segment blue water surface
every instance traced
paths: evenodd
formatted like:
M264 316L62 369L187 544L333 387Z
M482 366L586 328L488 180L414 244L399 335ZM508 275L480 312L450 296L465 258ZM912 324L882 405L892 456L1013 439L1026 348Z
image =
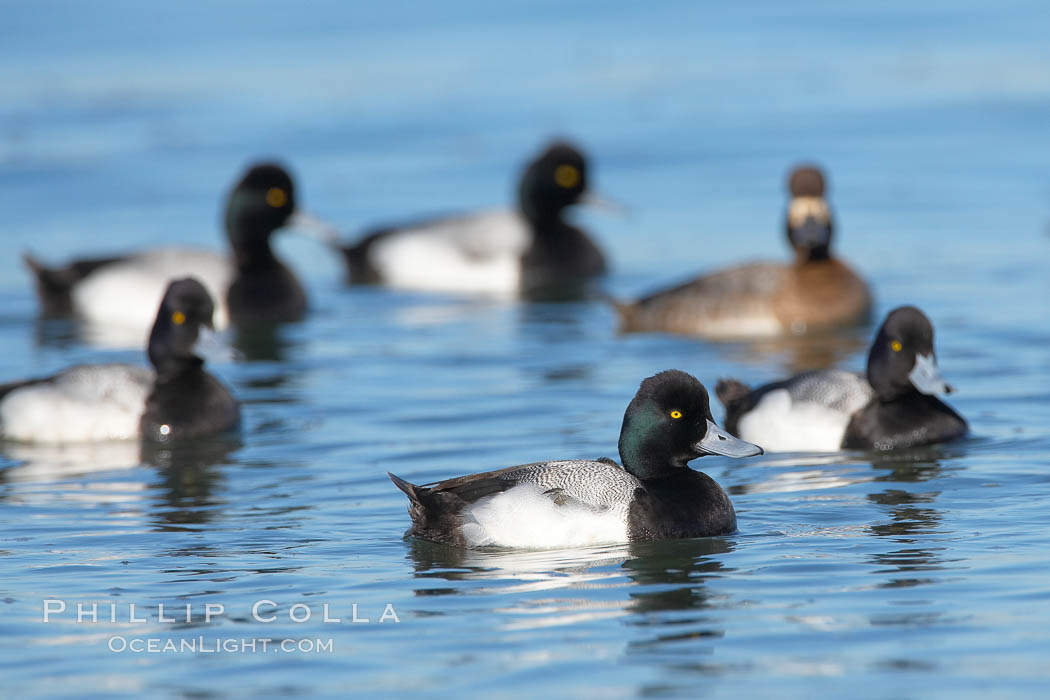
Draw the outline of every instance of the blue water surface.
M580 212L615 264L606 291L626 297L735 260L788 258L781 232L786 171L801 158L827 167L838 226L835 247L873 283L879 317L902 302L920 305L936 324L939 364L959 391L949 401L970 421L974 436L958 444L897 454L771 455L740 461L709 457L694 463L726 487L738 509L739 533L729 537L538 552L467 552L404 539L406 503L384 472L419 482L548 458L614 456L623 410L643 377L674 366L709 384L728 374L761 383L813 365L862 368L871 327L820 342L720 344L656 335L618 337L612 312L600 302L525 305L345 287L339 260L316 241L284 235L277 245L309 288L311 315L271 337L245 340L246 357L210 365L244 403L242 437L144 454L134 444L52 450L5 444L0 451L0 668L3 697L344 697L349 694L515 697L1044 697L1050 684L1050 262L1050 10L1041 2L720 3L552 2L70 2L7 2L0 27L0 280L0 383L81 362L144 361L142 350L103 348L68 322L43 321L18 253L29 249L50 260L175 242L221 249L220 212L229 183L256 157L278 157L293 167L306 206L354 236L366 226L423 214L509 203L521 163L551 136L572 137L591 153L597 189L629 206L628 218ZM134 651L119 644L150 640L196 643L194 651ZM97 604L98 622L77 621L76 604ZM256 640L256 650L216 650L227 641ZM43 622L46 599L68 606Z

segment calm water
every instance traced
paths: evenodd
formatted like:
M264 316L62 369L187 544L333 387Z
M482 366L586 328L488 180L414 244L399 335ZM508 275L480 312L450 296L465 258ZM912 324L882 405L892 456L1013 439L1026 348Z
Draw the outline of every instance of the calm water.
M338 262L313 241L283 237L280 247L308 284L314 313L270 338L241 338L245 361L211 365L245 403L242 439L141 456L134 445L46 451L8 446L0 449L0 665L4 697L342 697L349 692L598 697L655 696L1044 697L1050 682L1050 309L1050 130L1050 13L1042 3L878 3L867 9L831 3L759 3L745 10L670 2L652 10L616 0L585 3L382 3L379 9L333 2L305 10L292 3L22 3L6 5L0 29L0 206L5 254L0 260L0 382L87 361L142 361L142 352L100 349L66 323L42 323L16 252L28 247L50 258L174 241L219 247L219 210L227 185L252 157L276 155L294 166L307 207L353 233L368 222L507 202L520 162L551 134L573 135L593 153L597 186L633 210L626 220L582 212L617 264L606 288L624 296L730 260L786 257L780 236L783 174L798 158L816 158L830 169L840 251L873 281L880 315L902 302L920 305L936 323L941 367L960 391L950 401L971 421L974 437L960 444L885 457L774 455L743 461L706 458L695 463L730 490L741 530L732 537L546 552L471 553L400 539L409 519L386 470L418 482L546 458L613 456L622 412L642 377L672 366L711 383L724 374L762 382L814 364L861 368L871 328L824 343L771 346L721 345L661 336L616 337L611 313L600 304L498 304L344 288ZM196 641L210 651L230 640L304 640L306 651L144 653L112 651L116 640ZM99 623L76 622L76 603L100 603ZM45 598L65 601L67 610L42 623ZM207 605L225 608L205 622Z

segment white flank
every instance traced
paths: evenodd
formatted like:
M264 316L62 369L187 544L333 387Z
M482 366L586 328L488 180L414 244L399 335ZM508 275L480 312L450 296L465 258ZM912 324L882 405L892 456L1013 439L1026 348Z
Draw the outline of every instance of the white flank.
M793 402L787 389L777 389L766 394L753 409L740 419L738 425L739 437L773 452L806 451L830 452L839 450L852 414L812 402Z
M92 326L92 335L98 334L101 343L123 346L127 344L137 347L144 346L169 282L173 279L192 276L201 281L215 302L214 324L217 330L228 326L229 318L225 302L226 292L232 280L233 270L230 260L226 255L210 251L185 248L164 248L145 252L126 261L105 266L83 280L73 290L74 312Z
M77 366L56 375L53 379L14 390L0 401L0 433L6 439L37 443L68 443L136 439L139 435L139 424L152 383L153 375L147 368L121 364Z
M618 505L595 508L575 502L559 506L537 486L532 484L521 484L494 496L483 499L464 510L462 531L468 547L495 546L541 549L588 546L597 544L622 543L627 541L627 505Z
M488 294L499 296L517 296L521 282L521 257L529 246L530 232L522 215L511 211L492 211L469 216L453 218L389 234L374 244L369 252L370 260L386 284L405 289L433 292Z
M5 477L10 481L29 481L50 480L97 472L134 467L142 463L140 442L136 440L103 440L105 441L70 443L42 443L10 442L4 446L5 455L23 463L5 470ZM132 495L113 495L114 501L127 497L131 500L136 500Z

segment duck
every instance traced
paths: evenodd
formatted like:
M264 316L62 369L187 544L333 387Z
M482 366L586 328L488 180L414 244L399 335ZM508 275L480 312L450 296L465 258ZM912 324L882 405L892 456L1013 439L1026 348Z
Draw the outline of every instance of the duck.
M554 548L645 540L698 537L728 534L736 530L736 514L728 496L712 478L687 466L689 461L708 454L740 458L762 454L762 448L729 435L713 422L707 390L698 379L680 370L666 370L644 380L625 411L618 446L623 466L610 459L545 461L472 474L425 485L415 485L388 472L393 483L408 497L412 526L406 535L466 548L491 547Z
M42 312L47 317L73 316L95 326L125 330L139 344L149 331L158 306L171 279L192 275L199 280L219 303L215 316L215 327L221 330L230 324L297 321L304 316L307 306L306 294L296 276L273 252L270 238L277 229L294 226L319 232L323 237L333 235L327 225L297 209L296 193L291 174L279 163L261 162L251 165L229 193L225 214L225 227L232 254L182 247L167 247L111 256L77 259L60 266L47 266L27 252L22 258L34 277Z
M575 204L595 199L589 192L587 159L577 146L565 141L552 141L525 168L519 182L517 210L499 209L420 220L412 223L379 227L364 234L355 244L339 246L352 285L380 285L423 292L511 297L577 295L581 285L604 274L608 267L604 253L586 232L565 220L566 211Z
M934 329L928 317L915 306L902 306L890 311L876 334L868 354L866 374L836 369L814 370L753 389L735 379L721 379L716 386L716 394L726 410L725 427L733 435L762 444L768 451L803 451L828 452L846 449L892 450L953 441L968 435L968 422L935 395L954 391L940 373L934 349Z
M239 405L227 387L203 368L204 362L194 351L205 331L213 329L214 303L205 286L195 278L180 278L169 283L158 308L146 349L152 369L124 363L82 365L71 367L51 376L13 382L0 386L0 436L3 440L39 444L66 444L139 439L159 444L234 431L240 423Z
M696 336L716 340L740 340L796 336L842 326L861 325L868 321L872 304L872 296L865 281L845 263L834 256L831 249L834 227L831 209L826 198L825 175L818 166L801 165L793 169L788 179L789 202L785 222L786 236L794 252L794 261L785 264L761 262L751 263L712 272L669 288L656 291L634 301L625 302L611 300L618 314L621 333L658 332Z

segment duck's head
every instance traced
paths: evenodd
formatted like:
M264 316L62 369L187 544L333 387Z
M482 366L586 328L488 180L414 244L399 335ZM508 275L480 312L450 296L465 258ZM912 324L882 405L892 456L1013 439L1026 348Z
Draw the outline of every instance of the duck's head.
M196 278L185 278L172 281L166 290L150 335L148 347L149 358L161 378L190 364L199 364L203 361L196 355L195 348L204 329L213 329L214 302L204 286Z
M294 183L288 172L280 165L273 163L261 163L251 166L234 187L228 198L225 221L227 234L232 248L239 260L252 257L253 253L259 250L269 251L269 238L275 230L286 225L295 211L296 205Z
M695 377L678 370L668 370L645 379L626 410L619 440L619 451L624 468L640 478L650 478L664 475L698 457L713 454L735 457L744 457L762 454L763 450L758 446L731 436L713 422L707 389Z
M243 268L272 261L270 238L276 229L289 228L329 244L339 239L338 230L329 223L298 207L293 179L285 168L274 162L261 162L251 166L230 192L225 217L227 235L239 265Z
M912 306L902 306L890 312L880 328L869 352L867 371L868 380L882 401L890 401L914 392L926 394L950 393L954 390L943 378L937 365L934 349L934 331L931 323L923 312Z
M796 167L791 173L788 180L788 187L791 199L788 205L786 227L787 235L799 262L828 259L833 229L833 223L829 206L825 198L825 179L821 170L817 167L810 165Z
M576 147L566 142L553 142L535 159L529 163L521 177L519 187L519 201L522 213L533 222L545 222L557 220L565 208L580 201L587 191L587 169L585 157Z

